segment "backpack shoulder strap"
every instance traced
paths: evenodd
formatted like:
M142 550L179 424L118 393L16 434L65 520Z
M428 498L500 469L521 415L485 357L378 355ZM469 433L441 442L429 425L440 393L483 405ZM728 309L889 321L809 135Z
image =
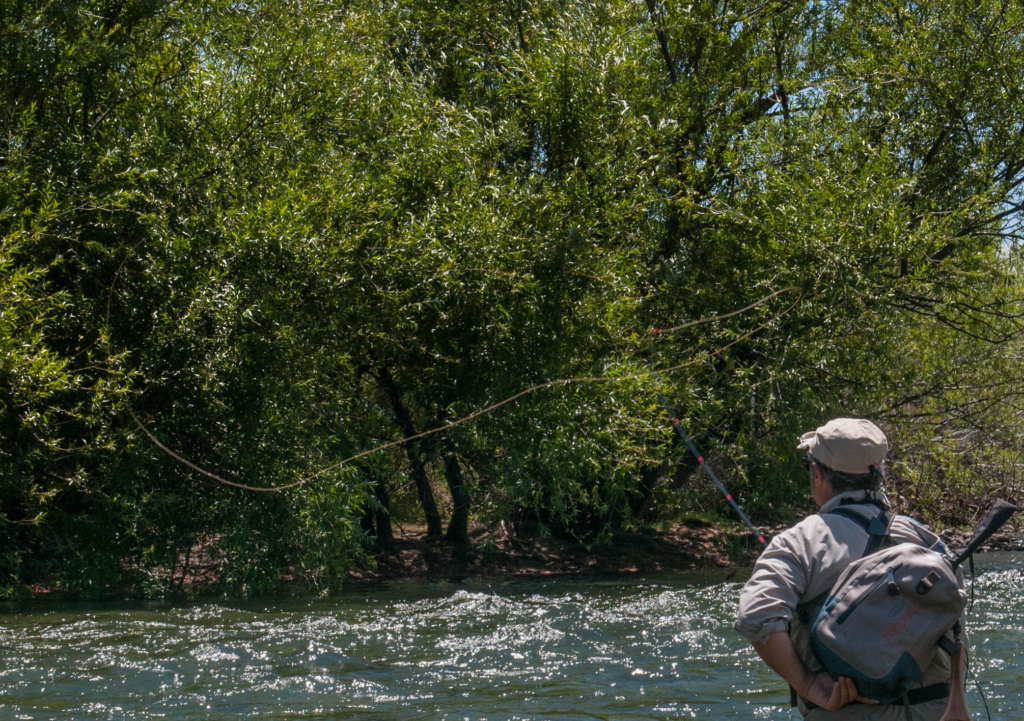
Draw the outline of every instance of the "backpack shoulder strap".
M842 516L856 523L869 534L869 542L863 555L867 556L893 543L888 533L893 518L881 508L879 515L874 518L869 519L847 507L839 506L826 513ZM809 626L830 594L830 590L826 590L817 596L797 605L794 613L805 626Z
M838 515L856 523L869 534L869 540L863 556L868 556L884 547L892 545L892 540L889 534L892 521L894 517L884 510L880 510L878 515L873 518L869 519L847 507L840 506L828 511L829 514Z
M827 512L827 514L841 516L858 524L861 528L870 533L869 528L871 520L853 510L846 506L839 506Z

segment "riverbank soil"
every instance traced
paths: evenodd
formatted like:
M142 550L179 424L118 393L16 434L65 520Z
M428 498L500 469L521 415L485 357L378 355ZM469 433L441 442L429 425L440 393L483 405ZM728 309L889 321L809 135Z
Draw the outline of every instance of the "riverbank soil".
M465 577L526 577L641 574L669 571L732 567L753 562L759 551L757 542L750 533L739 535L731 534L702 521L696 521L661 531L653 530L619 534L603 545L587 545L574 539L552 538L524 538L512 536L503 524L492 530L481 528L471 528L471 549L462 552L443 539L427 539L425 526L407 526L396 529L393 546L375 555L376 567L350 569L349 578L366 581L405 578L447 579Z
M395 524L395 539L390 548L369 554L368 563L348 570L347 579L357 582L375 582L404 579L457 580L468 578L520 578L643 575L664 572L751 567L763 550L752 533L736 527L717 526L705 520L691 519L662 530L649 529L615 535L605 544L588 544L569 538L513 536L505 523L494 528L470 527L470 549L456 549L445 538L428 538L425 526ZM155 586L164 589L156 596L170 592L196 596L216 590L221 580L220 557L212 551L214 539L208 539L183 555L173 569L158 568L150 571ZM980 551L1024 551L1024 534L1012 521L984 545ZM969 530L948 530L942 535L953 550L964 547L971 535ZM65 595L66 591L53 585L39 584L26 589L31 596ZM285 586L302 585L293 568L283 570L282 580ZM111 596L138 595L139 588L105 590ZM763 529L768 539L786 529L785 525Z
M425 526L396 527L393 546L374 555L375 566L350 569L348 578L359 581L382 581L406 578L439 579L517 577L639 575L661 572L716 568L751 567L761 553L761 546L750 532L739 533L699 521L691 521L663 530L651 530L619 534L606 544L588 545L572 539L514 537L501 525L494 529L471 528L471 549L461 552L443 539L428 539ZM1024 536L1015 525L1009 524L983 545L982 551L1005 550L1024 551ZM965 546L972 533L965 530L943 534L952 550ZM768 539L785 530L785 526L766 530Z

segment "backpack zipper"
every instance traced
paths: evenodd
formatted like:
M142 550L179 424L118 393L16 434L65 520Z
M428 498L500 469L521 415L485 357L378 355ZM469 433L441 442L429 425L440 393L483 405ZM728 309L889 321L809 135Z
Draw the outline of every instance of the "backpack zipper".
M893 572L902 566L888 567L886 575L876 581L868 590L865 594L849 607L836 619L836 625L842 625L859 605L873 594L883 583L887 583L891 580L894 582Z
M890 566L887 570L887 588L889 596L895 596L899 595L899 588L894 577L894 569Z

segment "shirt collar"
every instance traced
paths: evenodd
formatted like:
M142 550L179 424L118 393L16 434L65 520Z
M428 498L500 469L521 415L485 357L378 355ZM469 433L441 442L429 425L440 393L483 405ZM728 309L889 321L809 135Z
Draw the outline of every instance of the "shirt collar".
M866 502L877 501L882 503L887 511L890 507L889 501L881 491L862 489L840 492L828 501L820 508L819 513L826 513L841 505L859 502Z

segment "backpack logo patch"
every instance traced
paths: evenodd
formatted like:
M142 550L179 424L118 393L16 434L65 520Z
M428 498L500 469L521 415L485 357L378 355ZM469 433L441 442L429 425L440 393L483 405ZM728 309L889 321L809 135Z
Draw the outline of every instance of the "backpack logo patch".
M915 601L911 600L907 609L905 605L897 606L896 611L904 611L889 626L882 629L881 634L885 640L891 640L898 635L905 629L912 618L913 618L920 612L921 608ZM890 617L895 614L890 614Z

